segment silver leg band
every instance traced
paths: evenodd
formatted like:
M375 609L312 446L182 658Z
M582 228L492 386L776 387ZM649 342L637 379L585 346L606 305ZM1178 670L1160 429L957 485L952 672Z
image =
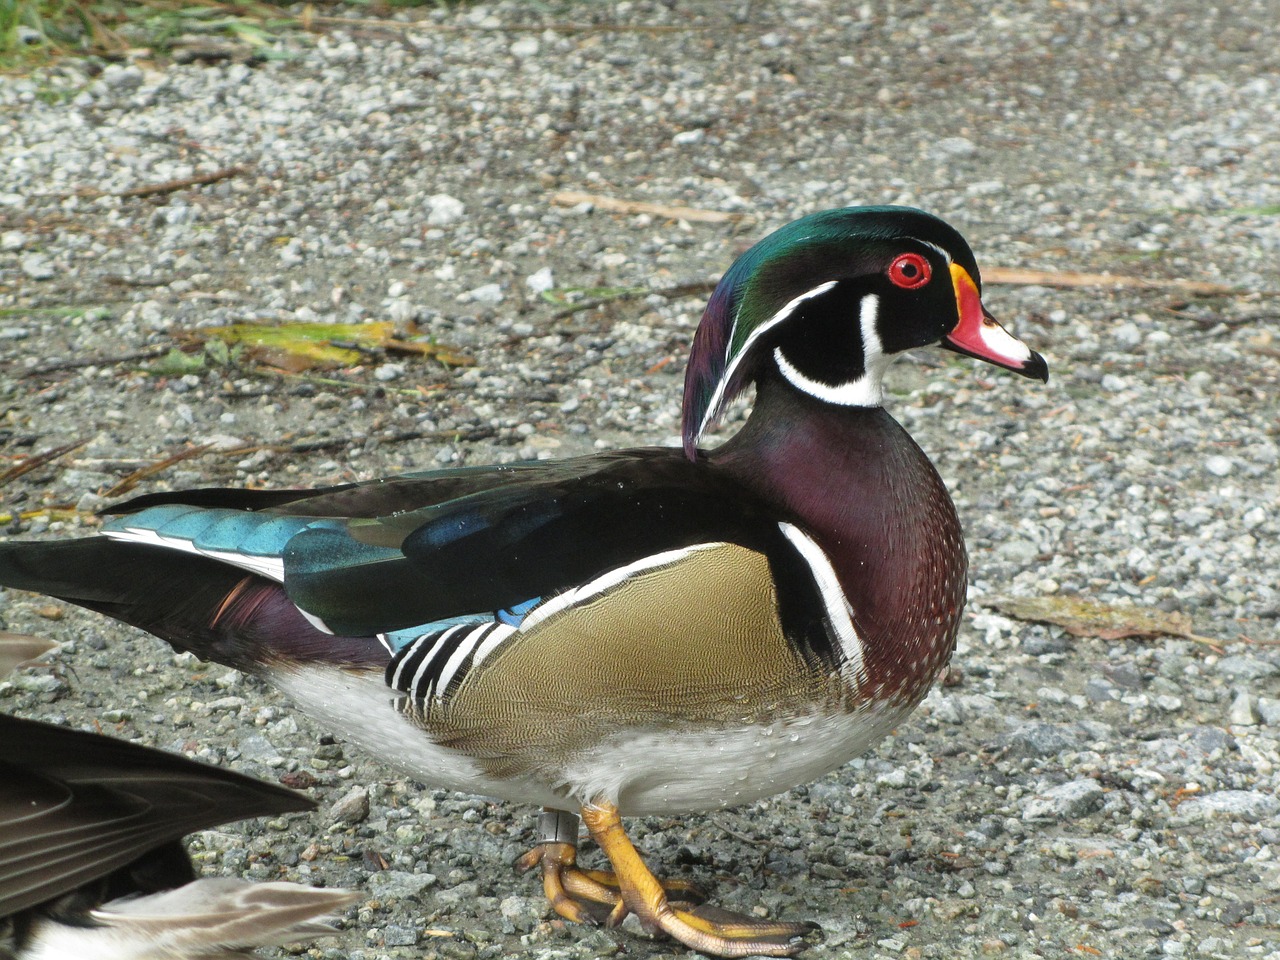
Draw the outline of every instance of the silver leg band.
M565 843L576 846L578 841L579 833L579 815L570 812L557 810L544 810L539 816L537 828L538 843Z

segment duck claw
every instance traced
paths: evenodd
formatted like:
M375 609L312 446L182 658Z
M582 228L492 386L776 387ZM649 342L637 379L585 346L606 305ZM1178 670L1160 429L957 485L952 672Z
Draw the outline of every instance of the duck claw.
M614 866L620 901L607 922L613 926L633 912L647 930L664 933L688 947L705 954L722 957L744 957L758 955L788 957L800 952L821 929L815 924L762 920L706 904L691 904L667 895L673 886L657 881L625 834L617 808L609 804L600 803L583 807L582 815L592 836Z

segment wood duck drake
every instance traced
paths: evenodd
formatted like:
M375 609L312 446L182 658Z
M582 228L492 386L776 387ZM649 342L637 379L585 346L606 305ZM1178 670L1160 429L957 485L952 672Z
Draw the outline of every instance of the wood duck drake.
M762 921L702 905L691 886L657 881L622 831L621 816L694 812L754 801L816 778L860 754L914 709L951 655L966 593L966 556L954 504L928 458L882 407L882 377L894 357L932 343L1046 381L1046 362L986 313L973 253L958 231L927 213L906 207L862 207L813 213L767 236L735 261L711 296L692 344L683 403L683 449L641 448L554 462L435 471L313 491L200 490L144 496L114 508L101 536L79 541L0 544L0 583L60 597L141 627L183 650L267 677L307 712L424 784L544 806L539 845L519 862L539 868L553 909L570 920L620 922L628 912L698 951L723 956L795 954L814 925ZM733 400L754 383L755 407L737 435L711 451L696 446ZM578 812L613 866L610 873L577 868Z
M345 890L319 889L291 883L253 883L231 878L198 878L181 840L186 834L237 820L313 809L313 801L293 791L169 753L86 732L0 714L0 956L20 960L148 960L250 957L249 949L333 934L335 929L315 919L353 901L357 895Z

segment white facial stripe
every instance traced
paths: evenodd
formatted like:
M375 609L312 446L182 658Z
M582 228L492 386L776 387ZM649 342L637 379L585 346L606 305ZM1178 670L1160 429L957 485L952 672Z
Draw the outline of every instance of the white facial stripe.
M802 303L825 293L836 285L836 281L828 281L794 298L777 311L771 318L755 328L749 335L743 346L729 361L725 372L716 387L698 430L699 437L704 433L721 403L724 392L742 358L748 354L752 345L767 332L791 316ZM735 315L734 325L730 332L728 350L732 347L738 319Z
M774 358L783 376L799 390L825 402L845 406L880 406L883 402L883 374L896 357L884 354L877 327L879 297L867 294L862 298L859 314L859 320L864 357L864 372L861 377L841 384L832 385L813 380L797 369L785 356L780 348L775 349Z
M527 630L558 612L573 606L584 603L637 574L676 562L693 553L703 550L723 546L719 541L694 545L649 556L610 571L587 583L558 595L537 606L526 615L520 626L521 631Z
M838 577L829 559L819 545L795 525L783 522L778 526L808 565L821 594L830 624L835 631L845 659L842 671L859 686L866 678L862 642L852 621L852 609L839 583Z
M825 402L841 406L877 407L883 404L883 394L881 377L867 374L854 380L835 385L826 384L809 378L789 362L779 347L774 350L774 358L782 374L796 389Z
M953 260L952 256L943 248L929 241L916 239L918 242L937 252L949 265Z

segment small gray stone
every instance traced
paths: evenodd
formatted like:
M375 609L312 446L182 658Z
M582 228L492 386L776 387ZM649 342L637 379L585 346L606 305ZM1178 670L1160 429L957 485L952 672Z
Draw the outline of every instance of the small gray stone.
M66 682L55 673L48 671L32 671L15 674L11 680L15 687L26 692L40 694L54 694L66 691L68 687Z
M1260 791L1224 790L1186 800L1176 808L1178 815L1190 820L1203 820L1219 815L1252 823L1256 823L1280 813L1280 799Z
M463 881L455 886L438 892L434 897L438 902L446 904L455 904L473 900L480 895L479 885L474 881Z
M931 704L933 717L940 722L952 725L962 725L968 717L958 698L939 696Z
M56 277L56 270L50 258L43 254L33 253L22 258L20 262L20 268L25 275L34 280L48 280Z
M851 798L851 792L848 785L828 780L821 780L809 785L809 795L811 800L817 803L832 805L849 802Z
M437 884L438 880L436 875L429 873L415 873L389 870L372 873L367 880L368 890L373 897L381 901L398 900L420 900L424 892Z
M1216 665L1216 671L1235 680L1255 680L1267 678L1280 674L1280 667L1270 662L1251 655L1244 654L1225 657Z
M1208 726L1199 726L1190 730L1189 743L1200 750L1207 756L1219 751L1234 749L1236 741L1228 732L1218 727Z
M502 900L499 905L499 910L503 918L519 928L526 928L531 927L537 923L546 915L547 907L547 902L545 898L541 898L521 896L510 896Z
M540 49L540 45L539 40L535 37L526 35L513 42L509 48L511 54L519 58L525 58L537 55Z
M1234 698L1228 712L1228 720L1231 724L1239 726L1254 726L1259 722L1255 709L1253 697L1247 691L1240 691Z
M383 941L385 946L412 946L417 944L419 937L417 929L409 926L389 924L383 928Z
M123 90L130 90L138 87L144 82L144 75L141 69L134 65L108 64L103 70L101 76L102 82L111 87Z
M1048 654L1057 654L1067 652L1069 647L1067 640L1061 637L1054 637L1038 634L1030 634L1020 638L1020 645L1023 652L1030 656L1042 656Z
M996 551L1001 558L1014 563L1020 564L1029 563L1041 554L1038 546L1029 540L1017 536L1004 541L997 546Z
M1055 755L1063 751L1077 747L1084 741L1081 731L1067 726L1041 722L1031 722L1022 725L1006 737L1006 745L1013 756L1042 757Z
M553 270L549 267L544 267L526 277L525 283L528 288L535 293L541 293L549 290L553 288L555 284Z
M237 746L242 757L251 761L268 763L280 759L280 750L265 737L258 734L250 734L240 738ZM243 698L235 697L226 697L223 701L241 701L235 710L244 704Z
M977 147L973 141L966 137L957 136L939 138L932 146L931 155L936 159L943 160L958 157L971 156L977 152Z
M1100 802L1104 793L1097 781L1090 778L1083 778L1056 786L1027 800L1023 806L1023 820L1053 819L1057 820L1078 818L1091 812Z
M460 300L489 304L496 304L504 300L504 294L500 285L496 283L488 283L459 295Z
M1280 700L1267 697L1258 697L1256 705L1261 722L1269 726L1280 726Z
M370 810L369 796L365 788L357 786L353 788L330 808L330 817L339 822L352 824L361 822L368 817Z
M1084 685L1085 696L1092 702L1099 703L1115 700L1119 698L1120 692L1118 688L1110 682L1101 678L1090 678Z

